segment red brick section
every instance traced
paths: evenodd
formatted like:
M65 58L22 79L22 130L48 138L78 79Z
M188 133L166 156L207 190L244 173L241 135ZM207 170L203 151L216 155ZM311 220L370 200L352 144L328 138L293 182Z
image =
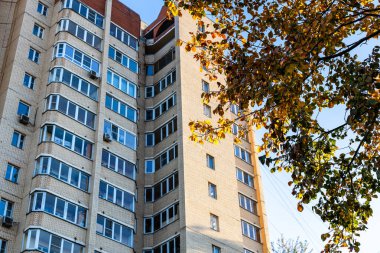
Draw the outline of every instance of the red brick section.
M135 12L129 8L119 1L117 0L113 0L113 5L111 18L112 22L113 22L127 31L131 34L140 39L141 20L140 16Z
M111 17L111 21L127 31L131 34L138 38L140 37L141 19L139 15L135 12L126 6L118 0L113 0L113 5ZM103 15L105 15L105 8L106 0L79 0L83 3ZM55 0L56 3L61 0Z
M156 33L159 28L159 26L158 24L163 22L166 18L167 16L167 12L168 8L165 6L163 6L158 16L154 22L147 27L144 31L144 35L148 33L154 26L154 38Z

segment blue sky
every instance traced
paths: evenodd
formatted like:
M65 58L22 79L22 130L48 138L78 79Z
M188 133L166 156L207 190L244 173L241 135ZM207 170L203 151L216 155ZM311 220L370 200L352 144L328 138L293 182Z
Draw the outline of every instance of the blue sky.
M301 214L296 209L297 202L291 194L291 190L288 186L289 176L285 173L279 173L273 174L269 172L269 169L262 166L261 171L263 179L264 191L270 236L271 241L275 241L282 233L287 238L295 238L299 237L302 240L307 240L311 249L316 253L321 251L323 244L320 238L320 234L327 232L327 225L322 222L318 216L312 213L311 206L307 206ZM380 201L374 202L374 216L370 219L367 231L361 235L360 241L362 244L361 252L366 253L380 253L380 249L378 243L380 232ZM120 0L135 11L140 14L142 20L148 24L154 21L163 5L163 1L159 0ZM326 126L331 125L333 126L339 124L336 122L337 116L345 112L340 107L336 109L324 112L319 117ZM358 53L362 55L366 54L365 50L358 48ZM260 132L256 135L260 138Z

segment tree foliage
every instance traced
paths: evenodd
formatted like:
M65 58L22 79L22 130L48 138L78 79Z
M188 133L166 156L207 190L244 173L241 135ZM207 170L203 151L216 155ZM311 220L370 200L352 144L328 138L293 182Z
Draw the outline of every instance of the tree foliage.
M271 242L272 253L313 253L311 252L313 251L308 249L308 242L306 241L300 241L299 237L295 240L291 239L285 239L283 235L281 235L281 237L275 242L277 243Z
M377 39L380 32L380 5L370 0L233 0L226 1L216 0L166 0L170 15L181 15L181 11L188 11L202 25L204 16L211 15L213 22L203 31L193 32L191 41L178 41L178 45L193 53L202 66L208 69L206 75L218 84L218 89L202 95L205 103L215 98L219 105L213 111L220 119L215 126L209 121L194 121L189 123L192 133L191 139L198 142L219 140L225 137L234 121L225 113L233 103L240 107L238 123L245 121L257 128L265 128L265 133L258 151L266 154L259 159L274 171L286 170L293 177L289 184L293 189L293 194L299 201L298 210L303 211L303 205L312 202L314 211L329 225L330 230L321 236L325 243L325 251L329 252L340 247L348 247L353 251L359 251L358 233L366 229L368 219L372 215L371 202L380 192L380 136L379 115L380 105L379 46L368 49L368 41ZM345 113L337 122L344 122L331 129L324 128L318 120L318 112L339 106L345 108ZM356 53L365 48L369 53L363 61ZM217 80L218 74L223 74L226 80Z

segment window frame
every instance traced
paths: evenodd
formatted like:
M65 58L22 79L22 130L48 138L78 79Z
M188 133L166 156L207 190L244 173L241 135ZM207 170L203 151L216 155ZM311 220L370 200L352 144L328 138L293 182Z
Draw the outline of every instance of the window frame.
M14 204L15 203L9 200L4 198L0 198L0 202L3 202L4 204L4 208L3 213L0 213L1 218L2 217L6 217L13 218Z
M237 180L246 185L250 187L250 188L254 188L254 176L239 168L236 168L236 176ZM245 181L245 178L249 179L248 180L248 182ZM239 175L241 175L241 179L240 177Z
M204 115L209 118L212 118L212 113L211 106L207 105L208 104L203 104L203 115Z
M19 100L17 112L18 117L19 116L24 115L28 116L30 115L30 111L31 105L21 100ZM25 108L23 109L26 109L26 114L19 112L21 110L20 107L20 106L24 106Z
M47 6L41 2L39 1L37 5L37 12L46 17L48 13L48 6Z
M90 192L90 179L91 175L84 171L74 167L60 160L55 158L56 157L42 155L36 158L35 163L35 168L32 176L43 175L47 175L57 179L58 180L70 185L78 189L86 192ZM74 171L79 173L78 183L76 186L73 182L75 181L72 178L73 174L73 170ZM67 180L64 179L65 171L63 175L63 169L67 169ZM58 171L53 170L52 164L58 165ZM83 182L86 187L81 187ZM58 172L58 174L54 173Z
M8 181L17 184L18 182L19 175L20 171L20 167L14 165L10 163L7 163L7 167L6 172L4 178Z
M20 132L16 130L14 130L12 137L11 145L14 147L18 148L19 149L23 150L25 143L25 139L26 135L25 135ZM17 143L15 144L13 144L13 140L15 136L16 134L17 136Z
M34 89L35 83L36 78L32 75L26 72L24 73L23 86L28 88L32 90ZM28 81L26 84L26 79L28 79Z
M211 169L214 170L215 170L215 157L210 155L211 154L206 154L206 166Z
M28 55L28 59L37 64L39 64L41 52L37 50L32 47L30 47L29 50Z
M88 215L88 208L77 204L72 201L68 200L49 192L43 191L35 191L30 194L30 212L43 212L63 220L80 227L85 228L87 227ZM51 212L46 210L48 194L49 196L50 194L53 199L54 197L54 201ZM62 212L63 217L59 215L57 210L58 208L58 201L64 202L64 206ZM80 212L80 208L85 209L85 216L83 220L82 219L83 225L79 222ZM70 214L70 205L75 206L75 210L73 214ZM41 203L37 203L38 199L42 194ZM70 220L70 215L74 215L74 221Z
M41 39L43 39L44 35L45 28L44 28L40 25L36 23L35 22L33 28L32 33L33 35Z
M261 228L244 220L241 220L242 233L243 235L244 236L250 239L260 243L261 242L260 233Z
M214 198L212 199L217 199L217 188L216 184L214 184L210 182L208 182L208 193L209 197Z
M220 231L219 222L219 217L217 215L210 213L210 229L218 232Z

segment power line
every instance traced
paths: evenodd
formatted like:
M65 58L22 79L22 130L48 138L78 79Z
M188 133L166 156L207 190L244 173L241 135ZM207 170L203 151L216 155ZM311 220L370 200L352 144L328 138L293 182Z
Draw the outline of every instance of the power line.
M309 239L316 249L318 249L318 243L315 243L313 234L315 234L315 232L309 226L310 231L303 226L302 224L294 214L288 210L292 210L293 209L290 205L289 207L290 204L285 201L285 199L289 200L289 196L284 195L277 187L277 183L276 185L272 180L273 175L268 175L269 172L265 169L264 170L268 177L269 181L269 183L273 186L272 188L279 194L274 196L278 197L280 199L280 203L284 208L287 213L296 221L305 234ZM280 195L285 197L284 198L280 197ZM306 223L308 226L307 222ZM310 234L311 231L311 236Z

